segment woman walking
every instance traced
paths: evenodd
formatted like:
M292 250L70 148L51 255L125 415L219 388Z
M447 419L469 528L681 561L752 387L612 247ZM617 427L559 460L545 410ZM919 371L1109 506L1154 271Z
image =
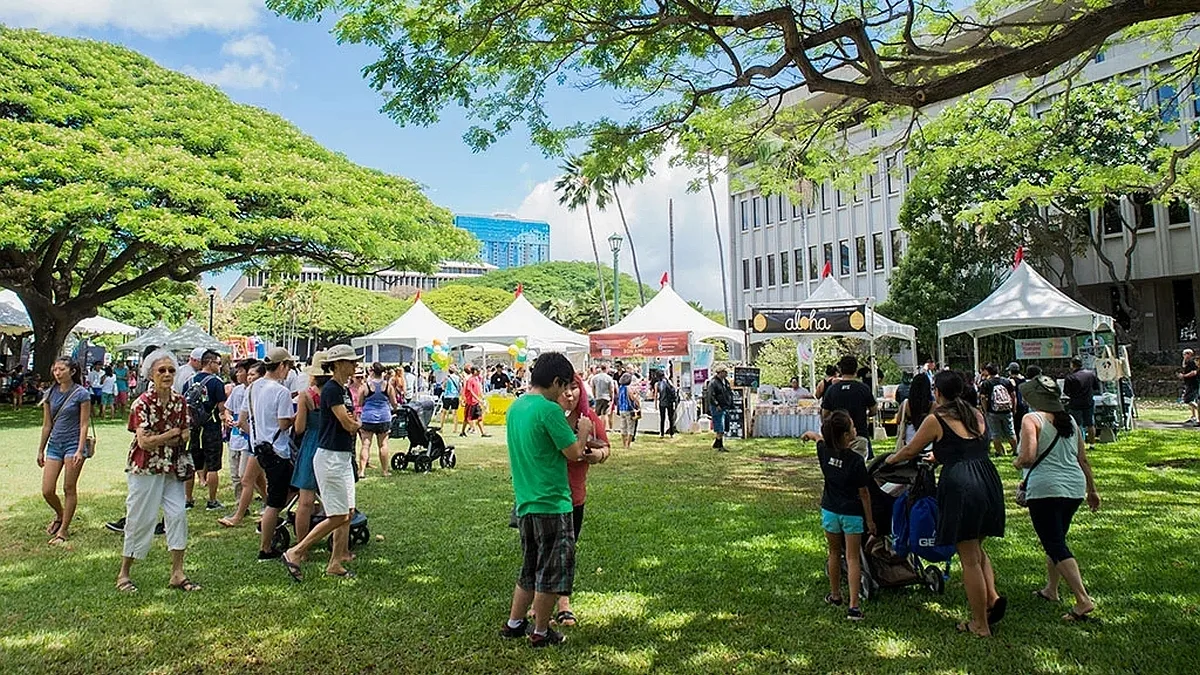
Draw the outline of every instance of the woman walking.
M1099 509L1100 501L1087 457L1083 435L1063 405L1060 389L1054 379L1042 375L1020 385L1022 397L1032 410L1022 421L1019 451L1014 466L1025 468L1024 479L1027 503L1032 524L1046 555L1047 585L1033 593L1046 601L1058 602L1059 580L1065 580L1075 598L1075 604L1062 618L1067 621L1085 621L1096 607L1084 585L1076 559L1065 541L1074 515L1085 499L1093 512Z
M996 592L994 570L982 543L989 536L1004 536L1005 510L1000 476L991 461L982 413L963 399L965 384L960 374L944 371L937 374L934 381L936 406L923 422L910 442L885 460L890 465L913 458L931 444L935 459L943 466L938 484L938 516L936 545L955 545L963 571L963 581L971 611L971 619L956 626L960 632L969 631L978 636L990 636L992 627L1004 617L1008 601Z
M386 477L390 476L388 452L388 439L390 431L393 410L397 405L395 392L385 378L383 364L376 362L371 365L371 376L360 388L359 398L362 406L359 435L362 444L361 451L364 469L369 466L371 443L373 438L378 448L382 475Z
M189 433L188 412L184 397L172 389L178 364L167 350L157 350L143 362L143 377L151 382L151 388L136 399L131 408L128 429L135 434L128 457L126 470L128 490L123 555L116 588L123 592L137 592L137 588L131 580L130 571L135 560L144 560L149 551L160 508L163 512L167 547L171 555L171 570L169 587L183 591L196 591L201 588L185 575L183 566L187 540L186 492L184 483L196 473L192 455L185 448Z
M917 377L912 380L909 390L909 395L900 406L898 428L901 445L910 442L932 408L932 387L930 381L927 377Z
M85 461L88 457L87 433L91 422L92 406L92 393L84 386L82 370L76 362L66 358L60 358L53 364L51 372L55 382L47 391L41 402L43 409L43 422L36 464L42 469L42 496L55 513L45 532L52 537L48 543L56 546L68 541L72 522L77 506L77 484ZM64 473L62 499L57 494L58 477Z
M296 397L297 410L293 433L298 449L290 486L299 491L295 517L296 538L302 541L311 528L317 488L313 462L318 446L318 437L321 427L320 390L330 376L322 368L326 353L322 351L313 354L311 365L302 372L308 376L308 387L300 392Z
M103 419L111 419L115 413L115 402L117 391L117 381L115 377L114 370L111 366L104 367L104 374L101 385L101 400Z

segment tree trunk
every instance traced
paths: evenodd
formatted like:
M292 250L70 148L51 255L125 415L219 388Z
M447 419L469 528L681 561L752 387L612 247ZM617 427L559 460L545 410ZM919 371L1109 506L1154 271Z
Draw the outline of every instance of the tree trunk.
M634 243L622 206L619 196L619 192L615 187L613 193L620 217L621 218L627 241L629 242L631 256L638 288L640 304L645 305L644 289Z
M51 381L51 368L54 362L58 358L70 332L79 321L95 314L95 307L85 308L86 311L66 312L55 306L49 298L25 289L13 289L26 307L34 330L33 345L33 371L44 381ZM81 362L80 367L85 367Z
M585 212L589 233L590 240L593 251L598 281L598 288L604 321L606 327L611 325L611 319L608 308L604 286L604 279L591 217L590 216L590 206L585 203Z
M731 318L728 295L727 274L723 250L723 243L719 223L719 208L713 185L713 178L710 166L711 159L706 164L706 180L714 214L714 228L719 258L719 266L721 273L721 281L724 317L726 326L731 326Z

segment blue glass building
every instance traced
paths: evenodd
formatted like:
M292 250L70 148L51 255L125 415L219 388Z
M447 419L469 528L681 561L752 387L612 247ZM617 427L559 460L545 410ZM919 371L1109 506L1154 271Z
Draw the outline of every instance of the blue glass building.
M550 241L549 224L545 222L522 220L503 214L492 216L458 215L454 218L455 225L472 233L481 243L481 261L503 269L550 261Z

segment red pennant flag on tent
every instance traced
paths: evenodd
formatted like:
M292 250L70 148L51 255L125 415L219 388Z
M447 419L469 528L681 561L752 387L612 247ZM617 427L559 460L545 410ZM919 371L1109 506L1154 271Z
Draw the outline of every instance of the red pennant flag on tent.
M660 279L660 287L668 284L669 280L669 275L665 271Z
M518 283L518 285L516 289L514 297L518 297L522 295L523 291L523 285L522 283Z
M824 265L822 270L821 277L823 279L831 275L832 271L831 261L827 260Z
M418 290L415 297L415 301L419 301L421 298L421 291L419 288Z
M1014 255L1014 260L1013 265L1014 269L1020 265L1023 260L1024 256L1024 246L1019 246L1016 251Z

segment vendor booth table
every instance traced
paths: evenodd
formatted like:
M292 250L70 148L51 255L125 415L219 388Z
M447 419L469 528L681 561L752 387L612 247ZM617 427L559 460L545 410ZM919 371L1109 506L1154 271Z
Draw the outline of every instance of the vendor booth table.
M820 402L816 400L805 400L792 404L760 403L754 407L752 422L753 436L767 438L797 438L807 431L820 433L821 419Z

